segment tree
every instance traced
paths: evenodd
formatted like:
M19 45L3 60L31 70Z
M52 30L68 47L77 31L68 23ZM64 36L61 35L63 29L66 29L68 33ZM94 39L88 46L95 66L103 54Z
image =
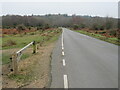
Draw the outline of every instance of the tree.
M53 26L59 27L63 26L64 27L74 27L75 29L88 27L91 28L93 27L94 28L98 30L99 28L100 30L107 29L111 29L111 28L115 29L119 27L120 29L120 25L117 24L120 22L120 19L118 23L118 19L117 18L103 17L98 17L86 16L74 15L70 16L66 14L49 14L47 15L29 15L25 16L15 15L8 15L2 16L2 27L5 28L14 28L19 25L22 24L26 27L39 27L45 29L49 28L50 27L55 27ZM92 25L95 24L97 25ZM1 21L1 17L0 19Z

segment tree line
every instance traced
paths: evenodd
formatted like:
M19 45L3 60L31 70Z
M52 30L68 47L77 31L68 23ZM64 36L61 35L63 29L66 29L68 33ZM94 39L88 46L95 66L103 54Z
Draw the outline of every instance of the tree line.
M70 16L66 14L48 14L46 15L23 15L25 16L17 15L8 15L2 16L2 28L16 28L24 30L26 28L37 27L37 29L46 29L52 27L71 27L75 29L90 28L88 29L97 30L104 30L117 29L119 26L118 20L117 18L107 17L102 17L94 16L96 17L89 16L85 15L87 16L74 15Z

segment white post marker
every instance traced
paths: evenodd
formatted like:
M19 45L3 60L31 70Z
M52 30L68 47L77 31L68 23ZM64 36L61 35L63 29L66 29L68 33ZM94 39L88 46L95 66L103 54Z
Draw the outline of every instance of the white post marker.
M67 89L68 89L68 80L67 75L64 75L64 88Z
M65 60L64 58L63 60L63 66L65 66L66 65Z

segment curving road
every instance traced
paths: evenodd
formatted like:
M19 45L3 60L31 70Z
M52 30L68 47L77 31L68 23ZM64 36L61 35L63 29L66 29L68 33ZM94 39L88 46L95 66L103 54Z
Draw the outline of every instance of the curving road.
M52 75L52 79L51 88L117 88L118 86L118 46L102 41L85 35L75 32L65 28L63 28L63 32L57 43L52 55L52 72L51 70Z

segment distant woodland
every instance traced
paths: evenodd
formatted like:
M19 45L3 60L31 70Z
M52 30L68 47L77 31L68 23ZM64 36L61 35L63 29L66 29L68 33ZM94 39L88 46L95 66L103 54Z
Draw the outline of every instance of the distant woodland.
M73 27L75 29L87 28L97 30L103 30L108 29L106 30L113 29L117 29L118 27L118 20L117 18L105 17L101 17L95 16L97 17L88 16L84 16L74 15L70 16L66 14L48 14L46 15L26 15L22 16L18 15L10 15L2 16L2 28L8 28L6 29L12 28L16 28L20 26L24 29L25 27L30 29L32 27L37 27L37 29L44 29L52 27Z

